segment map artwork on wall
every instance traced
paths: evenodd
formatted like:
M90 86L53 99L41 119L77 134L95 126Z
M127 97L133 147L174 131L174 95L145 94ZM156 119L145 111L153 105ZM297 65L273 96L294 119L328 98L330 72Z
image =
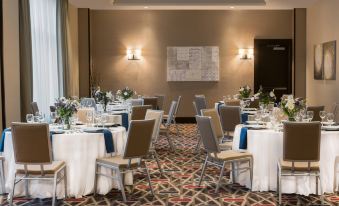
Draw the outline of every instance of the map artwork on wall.
M219 81L219 47L215 46L207 46L203 47L167 47L167 81Z

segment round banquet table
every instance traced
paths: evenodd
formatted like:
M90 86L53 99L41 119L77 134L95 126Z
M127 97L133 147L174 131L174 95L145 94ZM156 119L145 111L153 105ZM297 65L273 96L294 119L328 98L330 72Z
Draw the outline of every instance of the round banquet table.
M78 197L90 194L94 191L95 163L96 159L97 158L108 156L112 154L107 154L105 145L104 136L102 133L91 133L73 132L75 133L54 134L52 138L52 147L54 160L60 160L65 162L67 167L68 195ZM6 185L6 191L9 192L12 186L15 170L15 164L12 141L11 132L7 132L6 135L4 149ZM53 189L52 190L53 183L51 181L31 180L29 190L31 196L41 198L51 197ZM126 131L124 127L116 127L110 129L112 133L114 144L114 151L113 155L123 155L124 149L126 142ZM97 191L100 194L107 194L113 187L118 188L117 182L105 177L99 177ZM15 196L25 196L24 182L19 182L15 188ZM62 180L57 187L57 196L61 199L64 195L64 183ZM133 184L132 172L126 173L125 184L129 185ZM112 171L107 169L101 168L101 173L112 174Z
M276 191L277 187L277 162L283 157L283 132L276 131L268 129L262 130L251 130L249 129L247 133L247 151L253 155L253 174L252 191ZM320 164L321 186L323 192L330 193L334 192L333 187L338 184L338 182L334 183L335 167L335 163L336 159L339 155L339 131L321 131ZM304 195L315 194L315 177L282 177L282 193L295 193ZM250 188L250 177L248 173L244 172L242 173L237 173L235 181ZM243 125L238 125L235 129L233 141L233 150L239 150L240 134ZM336 171L339 171L339 165L337 165ZM307 142L305 142L305 147L307 147Z

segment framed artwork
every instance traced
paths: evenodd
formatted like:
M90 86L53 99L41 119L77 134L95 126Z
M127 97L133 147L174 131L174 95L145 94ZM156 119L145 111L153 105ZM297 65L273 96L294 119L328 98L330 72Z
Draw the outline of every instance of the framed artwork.
M314 79L317 80L336 80L336 41L329 41L331 42L327 42L320 44L314 46Z

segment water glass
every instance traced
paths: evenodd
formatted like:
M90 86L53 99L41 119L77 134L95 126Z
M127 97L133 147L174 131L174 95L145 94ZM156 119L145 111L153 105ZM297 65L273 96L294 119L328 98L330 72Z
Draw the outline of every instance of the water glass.
M307 114L308 122L311 122L312 121L314 116L314 112L312 111L307 111Z
M87 111L86 114L86 119L89 126L93 121L93 112L91 111Z
M327 116L328 123L331 125L334 124L334 114L332 113L328 113Z
M26 118L27 123L33 123L34 121L34 115L32 114L28 114L27 113Z
M50 119L52 124L55 124L55 122L57 118L57 113L55 112L51 112L50 115Z
M255 120L258 125L260 120L261 120L261 116L262 116L260 111L259 111L257 112L256 112L255 116Z
M321 119L322 124L324 121L325 116L326 118L326 111L321 111L320 110L319 115Z

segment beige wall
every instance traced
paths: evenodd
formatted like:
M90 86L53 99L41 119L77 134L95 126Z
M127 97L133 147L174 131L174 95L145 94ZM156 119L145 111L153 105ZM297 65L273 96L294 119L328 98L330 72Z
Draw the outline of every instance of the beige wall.
M18 4L18 0L3 0L3 24L4 58L4 73L5 95L6 119L7 126L14 121L20 121L21 117L20 116L20 74L19 51L19 27Z
M307 10L307 99L310 105L326 105L326 110L330 111L334 102L339 102L339 91L338 93L339 83L338 74L339 62L338 49L337 50L337 73L336 80L314 80L313 76L314 66L314 45L316 44L323 43L328 41L337 40L337 47L338 47L339 33L338 13L339 9L339 1L325 1L319 0L317 3Z
M78 44L78 9L74 6L70 4L69 5L69 46L68 44L69 48L70 72L70 87L69 89L71 96L79 96L79 65Z
M221 99L224 95L236 93L239 87L246 84L253 86L253 60L240 60L237 55L239 48L253 48L253 38L293 38L293 10L275 11L105 11L93 10L91 14L91 53L93 64L93 71L95 75L100 74L102 89L116 90L126 86L133 88L140 94L146 95L161 94L166 94L166 111L171 100L178 95L183 95L183 103L178 116L193 116L192 99L195 94L206 94L209 108L216 101ZM166 82L166 46L219 46L220 52L220 82ZM127 61L125 52L128 47L142 47L142 61Z

